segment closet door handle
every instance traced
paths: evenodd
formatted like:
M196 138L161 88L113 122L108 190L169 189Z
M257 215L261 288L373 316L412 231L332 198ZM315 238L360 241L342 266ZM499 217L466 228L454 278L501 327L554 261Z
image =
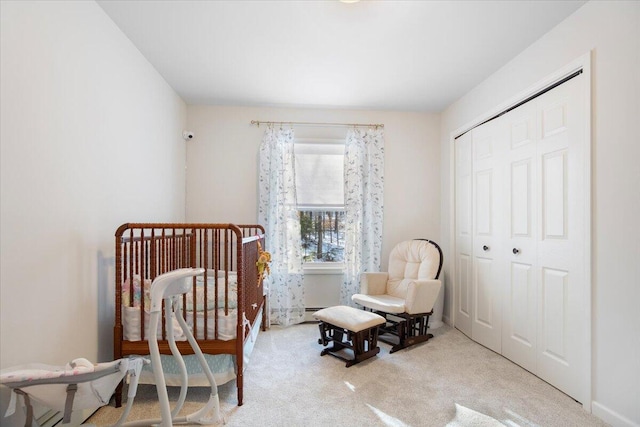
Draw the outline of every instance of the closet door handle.
M482 247L483 251L488 251L490 248L486 245L485 245Z
M519 249L515 248L514 247L512 251L514 255L515 254L518 254L520 252Z

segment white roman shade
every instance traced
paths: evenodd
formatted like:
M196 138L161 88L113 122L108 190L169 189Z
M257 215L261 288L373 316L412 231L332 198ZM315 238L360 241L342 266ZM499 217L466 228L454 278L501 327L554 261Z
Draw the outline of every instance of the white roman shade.
M345 145L340 143L296 142L294 147L295 155L295 174L298 210L344 210L344 161Z

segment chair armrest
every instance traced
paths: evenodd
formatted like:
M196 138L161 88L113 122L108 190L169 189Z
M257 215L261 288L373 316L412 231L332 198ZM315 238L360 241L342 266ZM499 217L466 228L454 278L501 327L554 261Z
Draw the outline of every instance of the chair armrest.
M366 272L361 274L360 279L360 293L367 295L382 295L386 293L386 286L388 279L388 272Z
M440 280L414 280L408 283L406 301L405 299L406 311L409 314L429 313L432 310L437 300L442 284Z

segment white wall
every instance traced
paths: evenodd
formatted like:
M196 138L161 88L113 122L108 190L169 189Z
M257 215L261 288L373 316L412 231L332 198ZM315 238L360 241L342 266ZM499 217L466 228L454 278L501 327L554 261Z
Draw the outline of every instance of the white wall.
M112 359L113 283L109 272L113 262L115 229L122 223L132 221L184 221L185 143L181 136L186 118L186 105L95 2L9 2L1 1L1 116L1 203L0 362L3 368L30 362L40 362L59 365L78 357L104 361Z
M450 185L451 133L528 88L592 49L592 260L593 289L592 326L592 387L593 413L613 425L628 426L640 425L640 291L640 228L637 223L640 216L640 169L637 164L640 154L640 142L637 129L640 112L640 2L594 1L588 3L445 111L441 119L442 196L442 241L448 254L450 249ZM452 312L452 301L447 297L445 315ZM454 264L446 258L446 275Z
M438 241L440 237L440 175L439 118L437 114L368 111L210 106L188 106L188 128L196 133L194 139L187 144L187 220L217 222L255 222L257 218L257 199L258 150L265 128L250 125L251 120L360 123L383 123L385 127L385 191L382 260L385 267L390 249L399 241L419 237L429 238ZM296 138L345 138L347 129L342 127L295 126Z

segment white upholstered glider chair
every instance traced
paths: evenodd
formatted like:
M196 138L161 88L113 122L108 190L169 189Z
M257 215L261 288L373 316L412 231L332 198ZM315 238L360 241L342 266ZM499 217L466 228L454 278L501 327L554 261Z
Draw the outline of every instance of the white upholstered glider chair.
M379 340L392 344L391 353L415 344L426 341L434 336L427 332L429 319L442 286L439 276L443 262L442 251L436 243L425 239L418 239L402 242L395 246L390 254L388 272L363 272L360 278L360 293L353 295L351 300L367 309L385 317L387 323L380 327L380 335Z

